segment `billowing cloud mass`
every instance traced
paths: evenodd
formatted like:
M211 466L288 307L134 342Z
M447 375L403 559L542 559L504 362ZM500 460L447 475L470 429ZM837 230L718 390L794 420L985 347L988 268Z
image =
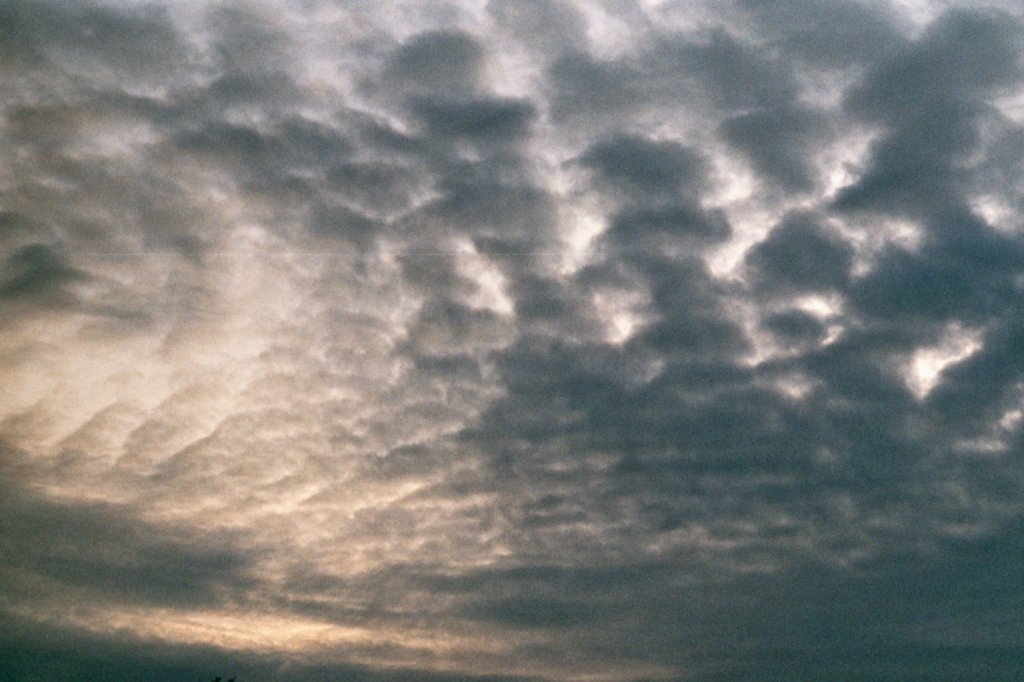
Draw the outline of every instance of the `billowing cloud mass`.
M225 0L0 0L0 678L7 680L444 680L1024 680L1024 8L995 0L437 0Z

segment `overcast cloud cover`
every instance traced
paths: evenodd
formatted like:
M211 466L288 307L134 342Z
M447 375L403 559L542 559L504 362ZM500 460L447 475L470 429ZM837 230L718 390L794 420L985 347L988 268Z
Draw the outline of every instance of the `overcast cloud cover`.
M1024 680L1024 11L1015 0L725 0L276 0L270 1L0 0L0 680L242 680Z

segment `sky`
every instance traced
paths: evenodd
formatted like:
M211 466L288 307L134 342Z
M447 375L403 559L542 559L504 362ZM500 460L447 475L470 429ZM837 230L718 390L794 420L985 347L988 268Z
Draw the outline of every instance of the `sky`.
M1024 678L1024 10L1013 0L264 0L0 0L0 641L0 680L304 681L1017 680Z

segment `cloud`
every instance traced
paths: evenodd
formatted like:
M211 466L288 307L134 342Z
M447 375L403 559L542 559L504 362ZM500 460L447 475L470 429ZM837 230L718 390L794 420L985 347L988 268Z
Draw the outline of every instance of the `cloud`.
M0 104L0 468L1 678L19 680L72 675L400 680L1020 678L1021 397L1021 143L1019 9L994 1L942 10L939 3L799 2L411 2L126 3L0 2L0 57L8 87Z
M0 298L11 300L38 299L48 299L56 303L66 296L62 290L69 284L85 276L67 265L66 259L43 244L31 244L8 256L7 265L13 273L0 289Z
M856 184L843 189L836 201L841 208L878 207L884 210L941 211L958 195L955 165L969 154L977 143L979 117L987 94L1009 86L1019 76L1020 56L1011 27L1015 20L995 14L952 12L937 20L919 40L875 67L860 86L852 89L847 100L852 111L885 126L890 131L875 144L870 166Z
M425 92L449 92L455 89L464 88L473 89L478 82L485 53L471 36L461 32L429 31L417 34L402 44L393 55L386 70L386 76Z
M455 102L432 101L428 99L418 99L413 102L413 110L416 116L425 126L429 134L445 137L469 139L479 139L519 137L524 133L534 115L533 108L526 102L498 99Z
M582 161L585 165L595 169L607 182L626 193L672 194L680 191L683 181L695 182L700 173L700 161L698 157L678 143L650 141L639 137L622 135L594 145L583 157Z
M54 595L60 595L65 608L73 605L81 592L98 594L117 603L139 603L184 606L208 605L229 597L231 590L240 595L250 584L245 574L250 560L242 553L193 536L187 529L155 528L134 517L133 511L112 506L54 502L24 494L9 488L5 491L3 541L8 559L3 570L14 584L48 583ZM38 546L39 537L46 537L48 541Z
M795 215L788 217L769 234L768 238L752 247L747 253L746 260L747 266L755 269L764 280L763 287L768 291L778 292L787 290L810 291L847 288L853 257L853 249L848 243L834 237L816 225L811 217Z

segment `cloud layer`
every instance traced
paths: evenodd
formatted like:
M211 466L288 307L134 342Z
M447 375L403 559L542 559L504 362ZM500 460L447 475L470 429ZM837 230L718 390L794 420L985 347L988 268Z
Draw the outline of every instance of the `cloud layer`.
M600 0L165 2L20 0L0 3L0 260L0 677L319 679L808 679L1019 679L1024 672L1024 305L1024 14L1015 3Z

